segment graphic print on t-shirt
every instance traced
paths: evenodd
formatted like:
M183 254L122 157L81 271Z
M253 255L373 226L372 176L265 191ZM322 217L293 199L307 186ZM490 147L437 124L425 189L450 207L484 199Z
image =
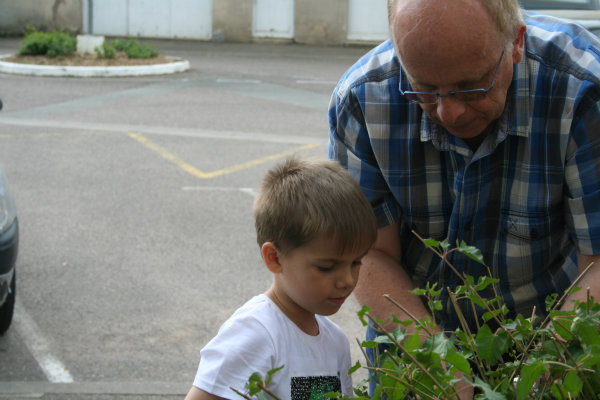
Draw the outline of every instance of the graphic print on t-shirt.
M310 377L291 377L291 400L326 400L324 394L332 392L341 392L341 382L339 376L314 376Z

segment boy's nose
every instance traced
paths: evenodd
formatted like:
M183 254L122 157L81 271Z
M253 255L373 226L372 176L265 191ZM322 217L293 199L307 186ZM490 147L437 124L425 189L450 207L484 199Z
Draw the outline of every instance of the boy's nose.
M355 286L358 279L358 275L360 267L353 268L350 266L343 269L338 277L336 281L336 287L341 288L351 287Z

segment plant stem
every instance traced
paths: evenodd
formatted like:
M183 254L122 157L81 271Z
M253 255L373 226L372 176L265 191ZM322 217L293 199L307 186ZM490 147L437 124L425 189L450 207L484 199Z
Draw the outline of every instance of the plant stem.
M407 309L399 303L393 299L387 294L384 294L383 297L385 298L397 307L399 308L407 315L418 325L422 327L427 333L429 336L433 336L433 332L430 331L425 324L424 324L418 319Z
M400 343L388 332L382 328L381 324L375 320L372 321L377 325L378 329L384 333L408 358L426 375L431 379L434 384L438 386L443 393L443 399L450 399L450 397L443 385L429 372L427 368L420 363L413 355L408 352L404 346ZM455 398L459 399L458 395L454 390ZM370 318L369 313L365 314Z

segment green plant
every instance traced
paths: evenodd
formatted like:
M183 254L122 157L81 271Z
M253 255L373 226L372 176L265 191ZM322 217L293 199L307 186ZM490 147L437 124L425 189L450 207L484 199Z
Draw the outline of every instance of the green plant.
M50 32L42 32L34 30L29 30L26 34L19 48L18 55L45 55L50 57L54 57L62 55L70 55L76 50L77 42L75 37L61 30L57 30Z
M247 383L245 388L247 393L243 393L238 390L234 388L231 388L232 391L246 399L251 400L256 396L256 400L266 400L268 399L267 395L273 398L277 398L267 387L272 380L272 376L278 371L285 367L283 366L268 371L264 381L261 375L257 372L252 374Z
M153 45L144 43L139 41L128 39L118 39L111 41L110 45L116 50L124 52L128 58L151 58L156 57L160 54L154 47Z
M355 393L358 399L458 399L457 384L462 380L457 377L463 375L466 382L475 388L475 400L576 399L598 399L600 390L600 306L589 294L584 302L574 301L571 310L560 309L567 296L577 290L577 280L561 297L551 296L546 300L547 316L543 319L537 316L508 318L509 312L498 295L490 299L482 297L481 292L488 287L493 288L498 281L489 276L483 276L476 281L469 275L462 275L446 258L451 252L458 251L484 265L481 253L477 249L462 242L452 249L448 243L427 239L422 242L440 257L461 278L462 284L449 294L462 326L452 332L440 332L434 318L417 319L413 317L403 320L393 317L398 327L392 333L383 329L382 322L372 316L366 306L358 314L363 325L372 324L384 333L375 340L361 343L361 347L377 349L381 343L387 345L387 350L377 356L376 362L365 366L377 379L373 397L368 396L366 380L355 386ZM458 305L462 300L484 309L483 320L475 333L470 330ZM416 295L423 296L431 309L438 309L442 306L436 297L442 292L434 285L412 291ZM405 315L411 315L405 308L387 296ZM351 372L363 366L358 363ZM493 331L491 326L499 327Z
M105 41L106 42L103 42L101 46L98 46L93 49L96 53L98 58L114 58L116 52L114 48Z

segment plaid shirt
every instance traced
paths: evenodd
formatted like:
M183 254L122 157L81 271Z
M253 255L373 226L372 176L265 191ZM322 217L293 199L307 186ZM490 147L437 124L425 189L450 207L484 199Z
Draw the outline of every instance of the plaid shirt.
M494 124L490 133L475 153L464 142L430 120L417 104L410 103L399 93L399 85L410 87L390 41L384 42L360 59L343 77L333 93L329 112L330 130L329 157L338 160L358 181L373 206L380 226L401 222L402 263L417 287L425 287L426 282L438 282L438 288L454 287L460 283L458 277L414 236L412 229L424 238L447 239L451 245L461 240L480 249L492 275L499 279L496 289L512 312L529 316L534 305L538 311L545 311L545 298L552 293L562 293L577 275L576 251L586 254L600 254L600 41L577 26L562 25L550 17L531 15L526 18L525 52L520 63L516 65L504 112ZM487 273L487 268L454 251L449 259L459 270L476 278ZM455 329L457 320L446 294L442 293L445 307L437 317L446 329ZM465 310L469 324L475 323L472 313Z

